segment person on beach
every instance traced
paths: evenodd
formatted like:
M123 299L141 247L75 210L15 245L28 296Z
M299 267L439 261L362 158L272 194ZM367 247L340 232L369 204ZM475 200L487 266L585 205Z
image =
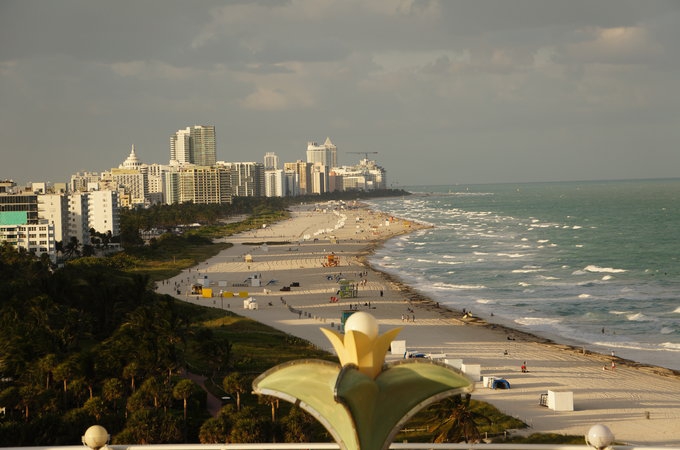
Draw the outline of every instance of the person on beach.
M528 372L526 364L526 362L525 360L521 366L521 372L525 373Z

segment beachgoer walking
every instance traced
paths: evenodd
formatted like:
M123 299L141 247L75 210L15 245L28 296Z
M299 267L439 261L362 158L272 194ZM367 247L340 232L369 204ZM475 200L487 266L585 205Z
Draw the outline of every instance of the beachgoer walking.
M521 372L526 373L527 371L526 361L525 360L521 366Z
M611 369L613 372L616 368L616 365L614 360L612 360L611 363Z

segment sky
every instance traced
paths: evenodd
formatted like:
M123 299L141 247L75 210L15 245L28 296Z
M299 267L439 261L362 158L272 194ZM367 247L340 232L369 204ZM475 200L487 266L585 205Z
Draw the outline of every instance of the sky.
M479 0L471 1L327 0L251 1L117 0L0 0L0 180L64 182L77 171L103 171L122 164L133 145L141 162L168 164L170 134L195 124L216 126L218 161L263 161L264 152L274 151L282 162L305 160L308 141L323 143L328 136L337 147L339 164L354 164L367 155L386 169L388 186L656 178L680 177L680 0Z

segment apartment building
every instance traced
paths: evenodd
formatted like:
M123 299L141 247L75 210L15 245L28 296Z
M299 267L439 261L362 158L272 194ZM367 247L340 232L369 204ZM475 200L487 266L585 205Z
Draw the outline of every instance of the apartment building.
M216 149L215 126L196 125L182 130L179 130L170 137L170 160L182 164L194 164L200 166L214 166L216 163Z
M229 171L222 167L189 166L181 168L177 173L168 175L168 183L177 182L176 190L173 186L168 186L168 200L176 200L175 203L184 203L191 202L196 204L231 203L231 175Z

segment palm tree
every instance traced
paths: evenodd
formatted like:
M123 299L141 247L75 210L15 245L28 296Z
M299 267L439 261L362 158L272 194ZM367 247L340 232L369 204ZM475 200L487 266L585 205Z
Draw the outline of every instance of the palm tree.
M223 387L226 392L235 394L236 400L237 411L240 411L240 394L247 392L248 384L244 376L243 376L238 372L232 372L223 379Z
M266 405L270 405L271 409L271 419L272 423L276 423L276 411L279 406L279 398L272 396L261 395L258 399L258 403L264 404Z
M460 394L445 399L433 406L434 417L428 422L429 426L429 431L436 433L433 443L440 443L450 442L457 443L463 441L467 443L471 441L475 442L479 442L482 437L477 425L476 420L482 420L491 423L490 419L482 415L471 410L470 405L471 394L466 393L464 400Z
M45 378L46 387L44 388L48 389L50 388L50 384L53 378L53 372L56 366L56 362L57 360L56 355L51 353L46 355L39 360L37 364L42 376Z
M38 389L32 385L27 385L20 388L19 387L20 401L24 409L24 416L26 421L30 420L29 419L29 415L30 409L36 402L39 395Z
M60 364L56 366L53 372L54 377L58 380L62 380L63 384L63 391L66 393L68 389L68 382L78 373L77 364L75 358L71 357Z
M329 434L313 416L309 414L299 407L292 406L287 415L282 418L281 421L284 442L322 442L330 439Z
M203 444L227 443L228 434L222 422L219 418L211 417L202 424L199 431L199 442Z
M61 256L63 256L65 249L63 241L59 241L55 242L55 250L57 257L58 261L60 260Z
M182 379L173 387L173 397L178 400L183 400L184 418L185 424L187 419L187 399L189 398L193 391L195 383L188 379Z
M201 443L229 443L229 436L233 427L235 413L233 404L228 404L223 407L218 414L218 416L207 420L201 426L199 433L199 439Z
M105 380L102 387L102 396L105 400L113 403L113 408L114 412L117 412L117 400L123 398L124 394L124 388L123 384L120 379L116 378L110 378Z
M81 244L76 237L72 236L64 247L64 252L67 259L71 259L74 256L80 255L80 248Z
M244 407L242 411L238 412L234 418L234 424L229 435L229 441L233 443L255 443L268 441L271 433L271 424L269 424L251 407Z
M142 390L149 396L153 397L153 405L156 410L161 406L162 400L163 386L156 377L150 376L141 384L140 390Z
M136 388L135 384L135 380L140 371L139 365L136 361L132 361L126 365L123 369L123 378L130 378L130 383L131 391L134 392Z
M102 237L102 245L104 249L107 249L109 246L112 240L113 236L111 230L108 230Z
M97 396L90 398L85 402L83 406L86 411L95 418L96 421L99 422L106 409L105 403L101 397Z

